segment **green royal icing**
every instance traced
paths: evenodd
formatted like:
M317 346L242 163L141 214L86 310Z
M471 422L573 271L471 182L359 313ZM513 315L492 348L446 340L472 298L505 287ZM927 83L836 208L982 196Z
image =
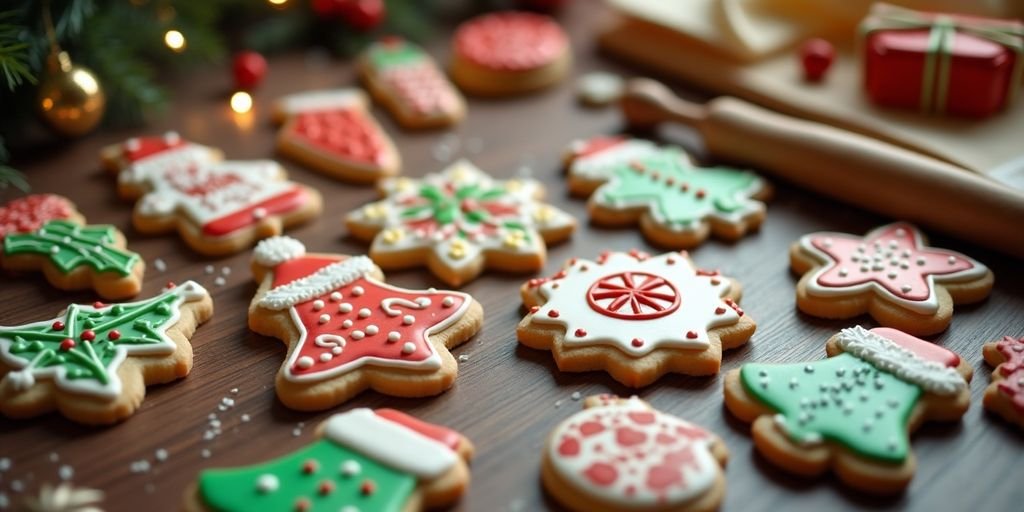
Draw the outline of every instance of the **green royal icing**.
M55 267L64 273L68 273L82 265L88 265L97 272L115 272L123 276L129 275L139 259L139 255L133 252L122 250L113 246L116 236L116 228L107 225L81 226L66 220L50 220L37 231L30 233L8 235L3 241L5 255L30 254L39 254L48 256Z
M918 386L901 380L848 353L843 354L817 362L779 365L763 364L746 364L741 369L741 381L748 393L779 413L783 430L794 440L801 443L825 439L841 444L859 455L886 462L902 463L909 453L908 422L910 414L923 392Z
M369 55L372 66L378 69L383 69L400 66L419 64L427 60L427 55L418 47L405 41L395 41L397 42L376 43L371 49Z
M507 190L501 187L485 188L476 183L471 183L457 188L450 195L434 184L425 184L420 187L418 195L427 200L426 204L413 205L401 211L400 216L407 221L420 218L426 213L442 226L457 222L464 223L471 228L493 220L493 214L481 205L487 202L497 201L507 196ZM519 220L506 220L494 223L505 228L524 231L526 241L530 238L525 227ZM460 226L458 233L460 237L466 238L470 235Z
M597 200L614 207L630 207L648 204L657 220L671 227L687 227L713 213L728 214L743 211L750 199L757 177L751 173L724 167L693 168L678 150L665 149L639 159L646 171L641 173L631 167L632 162L621 164L611 171L612 178L597 191ZM704 191L704 197L698 197L697 190ZM687 189L683 190L682 184L687 184Z
M259 465L233 469L206 470L199 475L199 490L205 505L217 511L295 510L297 500L304 498L310 501L309 511L323 511L336 512L349 504L361 512L399 512L405 509L408 500L417 484L415 477L395 470L326 439L322 439L310 445L278 459ZM274 475L277 479L277 490L261 491L257 484L261 475ZM341 465L350 459L359 465L359 474L344 475ZM307 460L315 460L319 467L313 474L307 474L301 470ZM320 484L325 481L332 483L335 487L327 494L320 494ZM372 482L375 489L371 494L363 494L361 487L366 480Z

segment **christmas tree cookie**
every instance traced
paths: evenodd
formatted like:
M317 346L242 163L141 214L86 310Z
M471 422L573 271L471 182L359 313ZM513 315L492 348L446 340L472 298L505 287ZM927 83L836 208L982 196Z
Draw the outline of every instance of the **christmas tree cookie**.
M373 97L387 108L397 121L405 128L424 128L448 126L459 122L465 115L465 101L437 65L430 55L413 43L397 37L389 37L370 45L363 53L359 62L360 73Z
M996 369L992 373L993 382L985 389L984 402L985 407L1020 427L1024 429L1024 337L1016 338L1005 336L1002 340L985 344L983 351L985 361Z
M993 275L987 267L975 260L958 252L927 247L924 235L912 224L898 222L877 228L863 237L841 233L821 232L806 235L790 247L791 269L802 276L797 286L797 307L805 313L822 318L845 319L868 313L881 324L917 335L930 335L946 330L951 320L954 304L976 303L988 297L993 285Z
M397 175L401 166L400 157L393 143L368 110L368 101L364 93L356 89L334 89L297 93L280 98L275 105L274 119L282 125L277 137L277 150L292 159L335 178L354 183L373 183L383 177Z
M457 363L448 350L466 341L478 331L483 321L483 310L479 303L465 293L433 290L415 291L384 284L381 270L367 257L324 254L306 254L304 245L289 237L275 237L261 242L255 249L252 266L254 275L260 286L250 306L249 327L258 333L279 338L288 344L288 354L276 378L277 395L287 407L300 410L322 410L336 406L368 388L393 396L418 397L437 395L453 386L457 373Z
M567 239L575 228L575 220L565 212L539 201L543 194L543 187L532 179L496 181L469 162L462 159L438 174L430 174L419 180L401 178L385 180L379 185L384 199L349 213L346 220L349 231L357 238L371 240L370 257L384 269L401 269L424 264L442 280L452 286L459 286L477 277L486 267L509 272L532 272L543 268L546 256L546 245Z
M592 222L602 226L623 227L639 224L644 235L656 245L677 249L691 248L700 244L711 234L725 240L734 241L759 228L765 217L764 201L772 192L764 180L749 172L723 167L697 168L684 151L675 147L660 148L648 141L618 137L598 137L584 141L576 141L570 147L566 158L570 191L576 196L589 197L588 208Z
M756 329L756 323L736 304L741 295L740 283L717 272L696 268L685 253L666 253L656 257L634 250L628 253L606 252L595 261L574 258L554 277L532 279L521 287L522 300L530 311L516 329L519 342L531 348L551 351L560 371L575 372L604 370L622 384L633 387L647 386L669 372L691 375L711 375L719 371L723 351L745 344Z
M141 233L156 234L176 230L193 249L208 256L234 253L249 247L258 240L281 233L284 228L307 221L321 212L321 196L316 190L287 180L285 171L278 163L268 160L240 161L223 161L219 151L183 140L172 132L160 137L133 138L103 150L102 157L107 167L117 174L119 195L127 199L138 199L133 214L133 224Z
M27 233L35 231L48 221L60 219L69 220L77 224L85 224L85 219L77 210L74 204L65 197L52 194L35 194L13 200L0 207L0 241L9 234L18 233Z
M189 340L198 325L209 319L213 311L213 304L207 290L192 281L166 289L156 297L138 302L108 305L98 302L90 306L74 304L56 318L18 326L0 327L0 412L12 418L26 418L57 410L70 419L87 424L110 424L128 417L140 406L147 386L170 382L186 376L192 368L192 349Z
M829 359L807 363L785 364L748 364L727 374L725 385L725 404L734 416L752 424L754 443L759 452L778 466L799 475L816 476L832 468L841 480L852 487L872 493L889 493L902 491L912 479L917 464L909 445L909 434L925 421L958 421L969 408L970 392L967 384L972 374L972 367L951 351L891 328L864 329L858 326L840 331L825 345Z
M200 473L197 484L187 490L183 509L190 512L236 512L266 510L313 512L412 512L453 505L467 491L470 476L467 464L474 450L470 441L458 432L420 420L395 410L358 408L332 416L318 428L318 440L300 450L260 465L229 469L210 469Z

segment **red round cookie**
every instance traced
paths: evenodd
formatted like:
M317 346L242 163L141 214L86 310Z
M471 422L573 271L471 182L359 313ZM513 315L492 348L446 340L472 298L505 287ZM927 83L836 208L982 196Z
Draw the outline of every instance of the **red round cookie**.
M8 234L32 232L49 220L70 218L74 216L75 210L71 202L62 196L50 194L36 194L13 200L0 209L0 241Z
M503 71L526 71L536 69L552 63L567 50L568 44L566 35L560 26L547 16L523 12L501 12L477 17L462 24L457 30L454 37L455 51L463 58L481 67Z

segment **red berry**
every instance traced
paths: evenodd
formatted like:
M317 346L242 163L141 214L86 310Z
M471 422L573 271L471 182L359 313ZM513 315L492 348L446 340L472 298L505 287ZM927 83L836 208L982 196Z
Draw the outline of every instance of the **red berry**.
M551 309L553 310L548 310L550 311L546 314L551 318L557 318L559 317L559 313L557 310Z
M252 51L239 52L234 58L233 63L233 72L236 89L249 90L256 88L262 81L267 71L267 63L264 57L259 53Z
M690 330L686 334L686 338L691 339L695 339L698 337L698 333L695 331Z
M117 329L110 331L108 334L108 338L113 341L120 339L121 335L121 334Z
M53 322L52 327L53 330L59 331L64 329L65 328L65 324L61 321L57 320L57 321Z
M308 459L303 463L302 468L302 472L306 474L312 474L316 472L319 468L319 464L316 460Z
M303 497L296 500L295 505L295 510L298 512L306 512L310 509L312 505L309 499Z
M325 496L330 494L334 489L334 485L331 481L325 480L319 484L318 489L319 494Z
M379 25L383 20L385 16L385 8L383 0L350 0L343 3L340 12L341 17L353 28L360 31L367 31Z
M578 337L583 337L587 335L587 331L585 329L579 328L575 330L575 335Z
M60 346L61 350L68 351L75 347L76 345L75 341L70 338L66 338L61 342Z
M97 301L93 303L93 308L97 309L101 309L107 306L106 305L106 304L100 301Z
M638 338L633 338L631 341L632 346L636 347L640 347L643 346L644 342L642 339Z
M85 341L90 341L88 342L94 341L95 337L96 336L94 331L90 329L87 329L81 333L80 338Z
M364 480L360 486L360 490L362 494L368 496L373 494L376 490L376 484L371 480Z
M825 74L830 67L835 58L835 48L829 41L818 38L813 38L808 40L801 46L800 53L805 79L810 82L817 82L822 80Z

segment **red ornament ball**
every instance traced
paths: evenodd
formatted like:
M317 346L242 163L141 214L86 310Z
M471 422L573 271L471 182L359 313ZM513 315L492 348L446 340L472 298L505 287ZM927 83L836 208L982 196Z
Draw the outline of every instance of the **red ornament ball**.
M804 42L800 50L800 56L804 71L805 80L812 82L818 82L822 80L835 59L835 48L829 41L818 38L813 38Z
M344 21L353 28L360 31L368 31L379 25L385 19L385 6L383 0L347 0L349 1L340 2L339 13Z
M340 13L340 8L341 4L348 3L349 0L312 0L311 3L312 10L322 19L332 19L338 17Z
M252 51L245 51L236 54L233 60L233 72L236 89L247 90L251 90L257 87L265 77L267 69L267 63L264 57L259 53Z

